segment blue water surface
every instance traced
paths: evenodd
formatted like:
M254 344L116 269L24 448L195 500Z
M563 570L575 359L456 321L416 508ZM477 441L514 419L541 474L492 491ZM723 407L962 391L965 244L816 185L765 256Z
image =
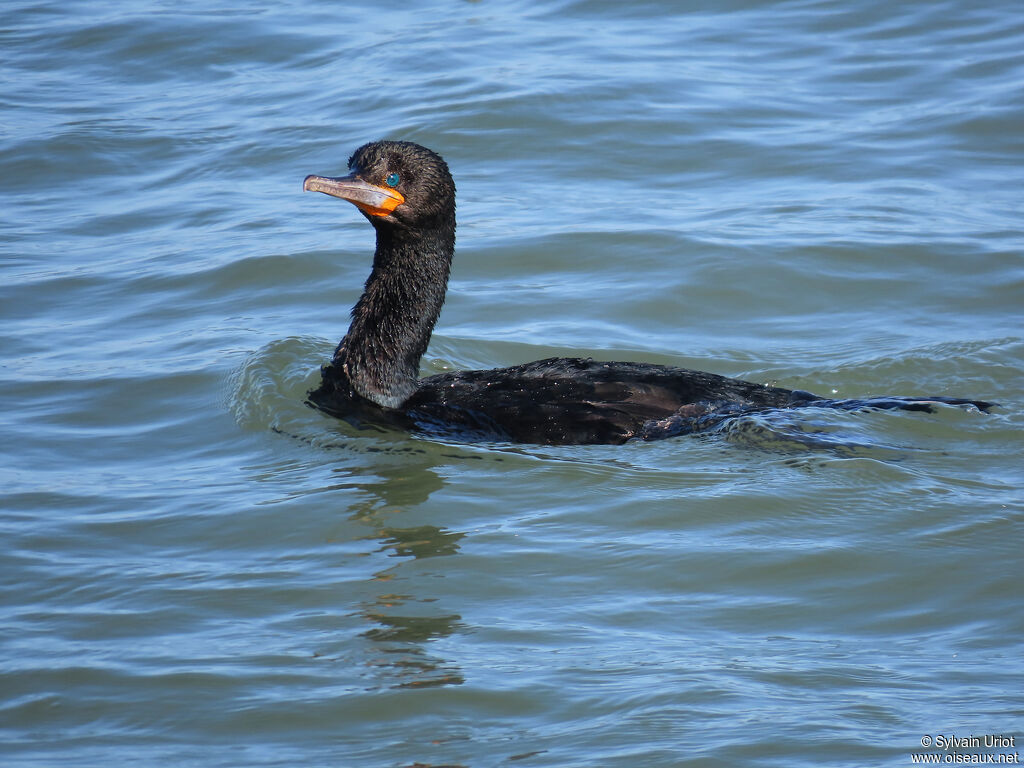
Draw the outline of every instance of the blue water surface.
M445 2L377 3L13 2L0 11L0 528L0 758L4 766L807 766L911 765L914 754L952 756L937 736L1024 736L1021 371L1024 360L1024 17L1018 3L913 2ZM567 355L682 365L837 397L949 395L998 401L992 412L939 406L934 413L798 411L734 419L711 434L626 446L542 447L447 442L345 424L312 410L303 401L344 330L371 264L372 230L350 205L300 190L307 173L340 174L354 148L378 137L418 141L445 155L458 183L458 246L446 305L422 366L424 374ZM960 755L1014 755L1006 745L960 749Z

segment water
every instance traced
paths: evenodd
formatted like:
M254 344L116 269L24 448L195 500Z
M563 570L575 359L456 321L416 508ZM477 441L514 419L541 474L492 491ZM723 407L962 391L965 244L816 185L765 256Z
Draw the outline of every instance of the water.
M0 17L0 305L5 333L0 353L0 581L0 756L5 766L475 766L909 765L924 736L1024 735L1021 452L1024 121L1024 18L1017 3L506 3L235 3L6 3ZM999 400L994 414L942 407L935 414L799 412L737 421L710 435L618 447L465 446L346 426L302 404L339 337L368 270L372 231L349 205L299 191L306 173L339 173L356 145L381 137L420 141L445 155L459 185L459 242L451 289L423 371L506 365L558 354L679 364L840 397L944 394ZM963 751L1012 755L1012 747Z

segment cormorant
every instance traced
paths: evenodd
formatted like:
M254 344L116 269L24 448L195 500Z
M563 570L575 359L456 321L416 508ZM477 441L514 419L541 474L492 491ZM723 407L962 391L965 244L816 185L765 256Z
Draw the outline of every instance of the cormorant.
M343 418L384 422L424 432L462 438L546 444L623 443L631 439L651 440L704 430L738 414L811 405L846 409L893 408L928 411L935 402L988 409L992 403L958 398L879 398L864 400L830 400L802 391L768 386L683 368L632 362L606 362L575 358L552 358L501 369L460 371L419 378L419 366L444 301L455 241L455 185L445 161L436 153L412 142L378 141L359 147L348 162L349 175L335 178L309 175L302 188L347 200L361 210L377 232L372 271L352 312L351 324L329 364L323 367L322 384L308 395L316 408Z

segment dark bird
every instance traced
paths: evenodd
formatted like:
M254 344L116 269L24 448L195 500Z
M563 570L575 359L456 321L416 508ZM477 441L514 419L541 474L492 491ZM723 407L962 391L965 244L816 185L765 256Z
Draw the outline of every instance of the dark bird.
M359 147L348 162L349 174L343 177L307 176L303 190L320 192L349 201L365 215L376 231L376 247L371 274L351 314L351 325L322 374L322 384L309 394L309 401L324 412L356 422L383 422L423 432L460 438L549 444L622 443L632 439L651 440L704 430L738 414L806 406L847 409L886 408L930 411L933 403L974 406L985 411L991 403L947 397L831 400L802 391L768 386L683 368L631 362L606 362L575 358L552 358L506 368L454 372L419 378L419 367L444 301L455 242L455 185L445 161L435 152L411 142L379 141Z

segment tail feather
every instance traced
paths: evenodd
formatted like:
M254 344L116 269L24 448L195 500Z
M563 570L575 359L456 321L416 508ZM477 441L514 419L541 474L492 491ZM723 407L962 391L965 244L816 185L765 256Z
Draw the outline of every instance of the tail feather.
M824 400L809 404L820 406L852 411L861 410L895 410L918 411L933 413L935 405L972 406L983 412L989 412L991 408L998 406L998 403L980 400L940 396L926 397L913 397L889 396L863 399Z
M670 417L646 422L633 437L643 440L652 440L705 431L714 428L733 417L776 410L786 410L809 407L828 408L847 411L878 410L901 410L933 413L936 405L965 406L974 407L985 413L999 404L987 401L940 396L930 397L908 397L894 396L859 399L835 399L819 398L804 392L794 391L791 403L779 409L747 406L736 403L719 404L715 403L692 404L681 409Z

